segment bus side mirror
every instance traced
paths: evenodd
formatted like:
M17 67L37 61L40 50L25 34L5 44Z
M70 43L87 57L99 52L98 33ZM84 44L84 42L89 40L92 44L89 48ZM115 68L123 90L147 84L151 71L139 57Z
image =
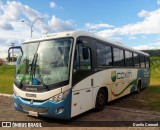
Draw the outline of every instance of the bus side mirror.
M11 60L10 55L10 51L8 54L8 62L12 61Z
M83 50L83 59L85 60L89 59L89 55L88 48L83 48L82 52Z
M10 47L8 50L8 61L10 62L11 61L10 54L10 50L13 49L20 49L20 50L23 56L23 51L21 47L22 46L12 46L14 47Z
M83 48L82 50L83 56L84 61L85 60L89 59L89 52L87 47L84 47L84 45L86 42L81 40L80 38L77 42L77 44L81 44Z

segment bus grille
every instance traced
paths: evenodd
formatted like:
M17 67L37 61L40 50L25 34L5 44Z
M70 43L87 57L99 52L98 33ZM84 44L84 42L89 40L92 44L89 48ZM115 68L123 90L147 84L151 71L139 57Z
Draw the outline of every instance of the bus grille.
M29 106L25 106L27 105L20 104L21 108L26 111L32 111L37 112L41 114L48 113L48 108L36 108Z

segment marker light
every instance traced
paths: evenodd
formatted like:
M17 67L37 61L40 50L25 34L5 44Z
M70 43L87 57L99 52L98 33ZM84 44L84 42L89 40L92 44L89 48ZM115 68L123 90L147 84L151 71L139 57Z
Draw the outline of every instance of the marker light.
M50 100L55 101L53 102L58 102L65 99L68 94L69 94L69 90L68 90L64 91L64 92L57 95L49 99Z

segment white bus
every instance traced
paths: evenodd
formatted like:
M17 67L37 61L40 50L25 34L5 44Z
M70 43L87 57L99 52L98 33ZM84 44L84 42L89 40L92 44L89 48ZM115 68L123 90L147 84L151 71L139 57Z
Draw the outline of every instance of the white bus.
M25 41L22 45L22 47L13 47L8 49L20 48L22 53L23 54L18 57L16 65L16 70L13 88L14 93L13 96L15 108L19 111L25 112L30 115L35 116L39 116L50 117L60 119L69 119L91 109L95 109L97 111L103 110L107 102L108 102L134 92L140 92L140 90L148 86L150 79L150 66L149 55L145 53L128 47L122 44L104 39L91 33L83 31L74 31L72 32L66 32L51 34Z

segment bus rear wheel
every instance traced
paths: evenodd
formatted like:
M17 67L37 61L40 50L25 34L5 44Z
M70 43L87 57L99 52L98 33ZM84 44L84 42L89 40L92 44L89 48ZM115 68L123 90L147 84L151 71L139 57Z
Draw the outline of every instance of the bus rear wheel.
M102 89L99 89L96 99L95 111L99 111L103 110L106 104L106 94L105 90L101 88Z

